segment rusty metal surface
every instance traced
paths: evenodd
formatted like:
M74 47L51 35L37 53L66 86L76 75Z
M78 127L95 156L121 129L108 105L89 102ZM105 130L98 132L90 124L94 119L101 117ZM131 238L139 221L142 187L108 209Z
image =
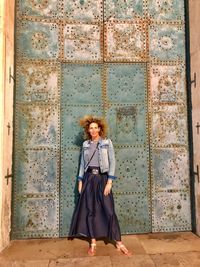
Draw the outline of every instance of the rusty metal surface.
M117 162L116 173L118 177L114 184L116 207L120 222L122 233L135 233L159 231L190 230L190 200L187 128L187 98L185 86L185 43L184 0L131 0L125 1L103 0L51 0L47 1L20 0L16 2L16 68L15 127L14 177L12 238L67 236L72 213L76 199L76 177L81 143L83 142L82 131L78 125L78 119L88 113L105 116L110 124L109 134L115 146Z

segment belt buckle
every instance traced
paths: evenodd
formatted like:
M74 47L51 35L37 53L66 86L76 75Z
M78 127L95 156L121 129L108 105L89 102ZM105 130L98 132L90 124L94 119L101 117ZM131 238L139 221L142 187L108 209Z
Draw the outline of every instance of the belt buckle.
M92 174L99 174L99 170L97 169L92 169Z

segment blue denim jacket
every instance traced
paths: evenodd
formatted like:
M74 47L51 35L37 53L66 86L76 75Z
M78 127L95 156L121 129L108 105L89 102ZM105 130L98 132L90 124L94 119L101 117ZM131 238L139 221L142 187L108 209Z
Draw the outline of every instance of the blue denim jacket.
M114 175L115 171L115 155L113 145L111 140L109 139L100 139L98 144L99 162L101 174L102 173L108 172L108 178L113 179L114 179L117 177ZM91 141L90 140L86 140L83 144L81 154L81 160L79 170L78 180L84 179L83 178L83 176L86 171L87 171L88 167L87 165L90 159L89 156L89 149Z

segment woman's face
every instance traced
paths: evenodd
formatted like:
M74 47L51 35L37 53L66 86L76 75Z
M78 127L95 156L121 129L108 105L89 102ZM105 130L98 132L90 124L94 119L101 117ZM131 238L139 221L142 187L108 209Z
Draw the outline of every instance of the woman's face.
M100 128L97 123L91 123L89 127L88 131L90 135L93 140L96 139L97 139L101 136L99 134L100 132Z

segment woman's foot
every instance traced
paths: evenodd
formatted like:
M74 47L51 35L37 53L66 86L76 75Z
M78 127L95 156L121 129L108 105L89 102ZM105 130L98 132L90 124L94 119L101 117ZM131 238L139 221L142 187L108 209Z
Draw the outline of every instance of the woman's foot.
M96 253L96 243L92 243L91 242L90 247L88 251L88 255L90 256L94 256Z
M118 251L120 251L124 254L128 256L132 255L132 252L129 251L125 246L126 245L124 245L120 242L121 243L116 243L116 247Z

